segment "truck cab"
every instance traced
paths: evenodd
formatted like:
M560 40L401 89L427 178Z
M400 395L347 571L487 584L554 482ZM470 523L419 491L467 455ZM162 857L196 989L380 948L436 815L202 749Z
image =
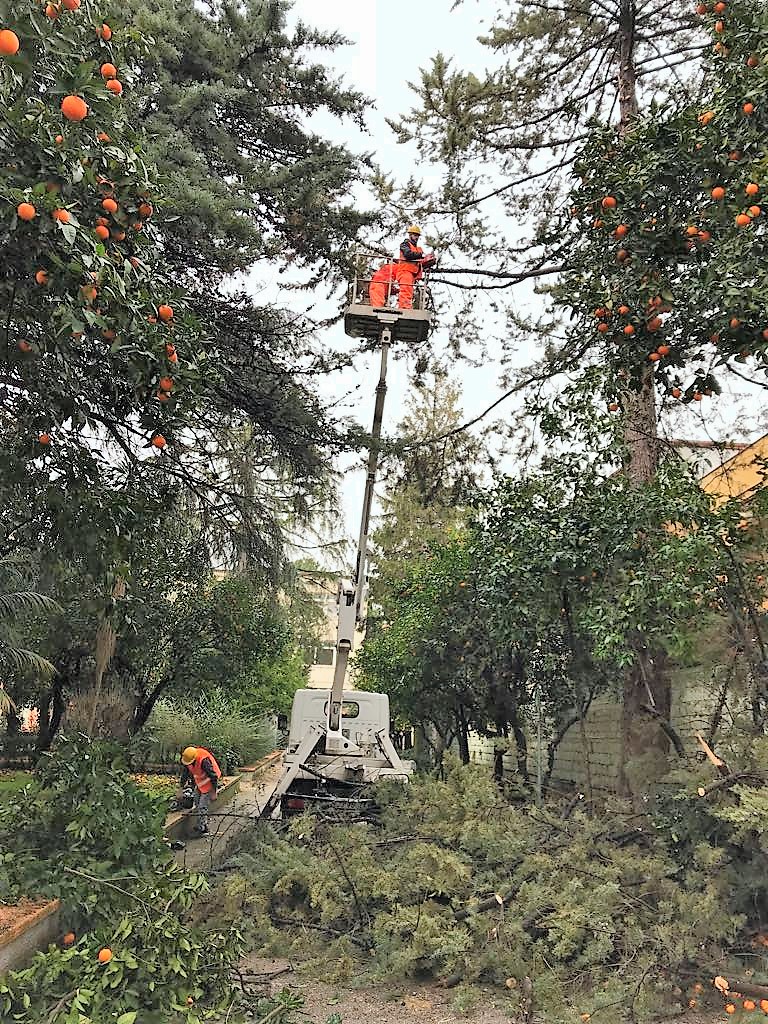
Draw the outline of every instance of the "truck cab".
M360 805L360 788L386 777L394 777L406 781L414 770L414 762L400 759L389 736L389 700L386 694L354 690L343 690L340 731L345 743L349 745L349 753L326 753L325 742L329 709L330 690L305 688L295 692L290 722L287 750L284 756L285 771L293 777L289 787L281 796L281 809L284 815L298 812L311 805L333 804L338 807L347 804Z

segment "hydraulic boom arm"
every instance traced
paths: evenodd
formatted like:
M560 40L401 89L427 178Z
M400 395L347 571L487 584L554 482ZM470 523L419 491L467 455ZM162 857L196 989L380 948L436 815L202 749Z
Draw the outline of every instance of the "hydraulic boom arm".
M349 744L341 735L341 725L343 693L349 659L352 650L356 628L361 619L366 575L368 535L378 464L383 412L387 388L386 381L389 348L392 341L391 327L384 325L380 336L381 352L380 373L376 391L371 443L367 463L367 474L353 579L340 579L338 587L338 625L336 662L328 716L328 732L326 738L326 750L330 753L341 753L349 749Z

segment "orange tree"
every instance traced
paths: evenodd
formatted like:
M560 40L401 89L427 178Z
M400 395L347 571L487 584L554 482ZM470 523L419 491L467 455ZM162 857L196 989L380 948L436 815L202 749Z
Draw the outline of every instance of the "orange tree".
M640 387L651 369L661 398L699 403L721 391L717 374L732 372L752 379L768 365L768 297L761 268L765 253L766 131L768 124L768 16L761 7L736 1L725 8L701 3L698 10L714 38L703 99L680 110L660 108L621 137L611 129L595 129L595 138L581 154L575 168L582 182L572 193L567 219L559 225L570 246L573 267L554 291L556 302L573 312L572 348L575 358L594 358L605 370L603 393L613 412L622 406L622 396Z
M3 447L0 478L6 491L5 510L16 507L18 515L3 517L3 545L73 540L73 517L86 526L87 548L99 547L100 530L87 530L90 513L107 522L106 564L119 563L131 546L125 506L145 502L135 513L152 516L182 490L201 511L218 547L241 546L259 572L274 571L280 535L279 508L295 516L324 477L330 429L320 404L300 374L308 325L275 309L255 311L247 301L208 291L183 298L170 282L191 281L179 259L184 248L176 219L161 212L168 188L175 190L171 209L179 210L179 175L166 165L161 183L147 156L152 142L134 127L141 115L140 95L152 107L142 76L154 39L93 2L40 8L39 4L0 2L0 97L0 239L4 259L0 293L0 344ZM204 275L219 282L222 271L243 268L242 254L216 268L207 249ZM190 230L205 230L187 211ZM243 473L243 449L249 453L248 473ZM160 255L173 257L166 269Z

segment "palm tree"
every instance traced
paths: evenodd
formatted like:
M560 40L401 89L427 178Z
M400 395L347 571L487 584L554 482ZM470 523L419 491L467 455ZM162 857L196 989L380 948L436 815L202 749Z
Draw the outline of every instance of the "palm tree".
M0 559L0 671L13 671L30 673L42 679L50 679L57 671L52 663L35 652L22 646L16 625L20 616L26 613L36 614L62 611L59 604L51 598L29 589L23 589L25 580L17 562L8 557ZM0 716L4 716L16 708L0 680Z

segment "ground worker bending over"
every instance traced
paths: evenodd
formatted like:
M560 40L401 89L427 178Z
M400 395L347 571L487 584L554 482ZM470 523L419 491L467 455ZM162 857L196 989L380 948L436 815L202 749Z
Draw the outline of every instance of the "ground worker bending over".
M372 275L369 291L370 302L371 306L379 308L386 307L389 296L397 291L397 280L398 264L393 262L384 264Z
M399 309L411 309L413 305L414 282L423 276L423 271L430 268L434 265L436 258L433 253L426 256L418 244L421 233L420 227L413 225L408 228L407 237L400 246L398 264L397 279L399 286Z
M222 772L213 754L205 748L188 746L181 754L182 769L180 784L182 788L191 781L195 786L194 805L197 810L198 821L194 831L200 835L208 834L208 809L211 801L217 798L218 785Z

